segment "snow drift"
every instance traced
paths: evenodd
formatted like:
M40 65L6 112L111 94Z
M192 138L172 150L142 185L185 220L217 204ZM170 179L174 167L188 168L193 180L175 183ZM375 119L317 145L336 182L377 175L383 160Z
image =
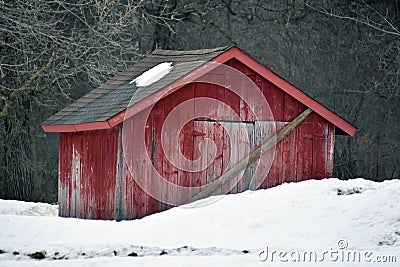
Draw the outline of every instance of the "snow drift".
M394 255L400 262L400 180L392 180L379 183L360 179L345 181L334 179L325 179L286 184L266 190L248 191L238 194L225 196L209 205L187 205L149 216L139 220L118 222L112 221L98 221L56 217L54 207L37 214L46 216L24 216L33 214L21 212L21 210L30 210L34 207L48 207L47 204L27 203L12 201L0 201L0 248L3 252L0 256L0 265L13 266L29 266L33 260L29 255L35 252L43 252L47 258L40 261L35 260L37 264L48 266L58 265L83 265L87 266L100 264L114 266L136 263L145 266L204 266L217 264L235 266L268 266L265 262L260 261L259 253L267 247L272 250L298 251L311 250L321 251L330 248L338 249L338 241L347 242L346 249L372 251L374 255ZM342 262L340 266L360 266L360 263ZM297 266L311 266L307 263L297 263ZM396 263L386 263L385 266L396 266ZM325 267L336 262L324 262ZM370 267L379 263L370 262ZM273 262L278 265L282 262Z

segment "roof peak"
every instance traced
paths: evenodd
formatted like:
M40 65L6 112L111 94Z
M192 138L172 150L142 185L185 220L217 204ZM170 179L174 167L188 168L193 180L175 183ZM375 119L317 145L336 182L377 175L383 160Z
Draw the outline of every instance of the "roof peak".
M223 52L233 47L231 46L222 46L224 47L219 47L211 49L207 49L189 50L170 50L156 49L151 52L151 55L158 56L184 56L203 55Z
M132 116L159 100L160 95L164 97L181 88L180 84L184 78L186 83L190 83L213 69L215 64L204 64L211 61L216 63L223 64L233 58L239 61L301 103L310 108L315 112L336 126L342 132L354 137L357 128L282 78L241 50L237 47L218 47L220 48L184 51L168 50L156 50L136 63L133 67L125 71L118 76L104 84L52 116L41 125L46 132L71 132L100 129L109 129L124 121L127 113ZM164 62L181 63L189 62L192 64L176 64L170 73L155 83L144 87L138 92L136 86L128 83L134 79L156 65Z

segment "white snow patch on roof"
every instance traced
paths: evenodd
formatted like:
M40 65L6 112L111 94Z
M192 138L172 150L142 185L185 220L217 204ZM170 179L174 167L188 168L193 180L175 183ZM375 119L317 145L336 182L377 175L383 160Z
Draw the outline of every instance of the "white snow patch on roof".
M173 67L171 62L163 62L165 63L161 63L146 71L136 78L129 83L130 84L131 84L135 82L137 86L141 87L150 85L156 82L161 79L171 71Z

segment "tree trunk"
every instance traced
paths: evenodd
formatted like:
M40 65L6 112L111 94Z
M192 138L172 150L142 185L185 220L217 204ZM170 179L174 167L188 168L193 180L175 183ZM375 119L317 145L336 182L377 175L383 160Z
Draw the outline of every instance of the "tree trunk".
M24 107L21 105L14 108L14 112L10 112L4 121L4 135L5 139L4 156L5 168L4 173L5 177L4 194L4 198L8 199L27 200L32 200L32 182L30 160L31 155L30 138L29 119Z

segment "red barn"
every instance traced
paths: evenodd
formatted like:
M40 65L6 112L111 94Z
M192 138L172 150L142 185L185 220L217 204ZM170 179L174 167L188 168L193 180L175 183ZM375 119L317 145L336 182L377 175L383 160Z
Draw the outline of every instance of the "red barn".
M210 195L240 192L249 189L268 188L282 183L332 177L335 134L355 135L355 127L265 67L235 46L214 49L187 51L156 50L139 61L132 67L52 116L41 125L45 132L59 132L59 192L60 216L99 219L135 219Z

